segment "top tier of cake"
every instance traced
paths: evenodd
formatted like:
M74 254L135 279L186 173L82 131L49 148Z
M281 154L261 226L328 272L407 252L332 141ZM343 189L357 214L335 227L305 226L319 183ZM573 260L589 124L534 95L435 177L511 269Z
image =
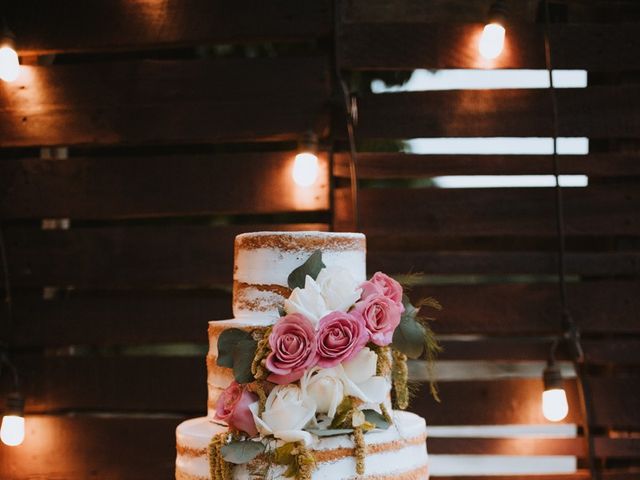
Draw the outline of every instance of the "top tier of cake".
M356 280L363 282L366 278L366 244L365 235L357 233L310 232L255 232L238 235L235 240L233 303L233 313L236 318L250 317L275 318L279 316L278 309L283 306L285 300L291 293L287 283L288 276L296 268L301 265L317 250L321 250L323 262L327 266L337 265L349 270Z

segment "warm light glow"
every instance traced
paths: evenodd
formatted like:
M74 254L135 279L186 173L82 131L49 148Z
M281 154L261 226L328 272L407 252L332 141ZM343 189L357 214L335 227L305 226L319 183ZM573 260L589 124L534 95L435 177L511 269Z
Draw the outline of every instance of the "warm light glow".
M501 25L497 23L490 23L485 26L479 41L479 51L482 57L488 60L491 60L497 58L503 50L505 37L505 28Z
M547 420L555 422L563 420L567 416L569 409L565 390L561 388L555 388L553 389L545 390L542 395L542 409L543 415Z
M307 152L303 152L296 155L292 175L296 184L302 187L307 187L312 185L317 180L319 168L318 163L318 158L315 154Z
M17 446L23 443L25 435L25 420L23 416L7 415L3 417L0 429L0 439L5 445L12 446Z
M0 79L1 79L7 82L11 82L17 79L19 73L20 67L18 55L14 49L6 45L0 48Z

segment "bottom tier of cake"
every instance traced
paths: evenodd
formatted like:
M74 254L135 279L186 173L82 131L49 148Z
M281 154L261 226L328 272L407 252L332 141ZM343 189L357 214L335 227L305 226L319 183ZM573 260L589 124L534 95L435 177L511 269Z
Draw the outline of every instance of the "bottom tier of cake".
M356 461L354 457L354 444L352 438L348 435L321 438L312 448L317 464L312 480L375 479L428 480L428 457L426 447L426 427L424 419L410 412L394 411L394 425L387 430L371 432L365 435L367 446L367 454L365 462L365 475L359 477L356 473ZM218 425L205 417L184 421L176 430L177 444L176 480L210 480L207 445L213 436L224 431L225 427ZM251 472L244 466L236 466L233 472L233 479L274 479L284 478L282 474L284 470L277 466L269 468L267 475Z

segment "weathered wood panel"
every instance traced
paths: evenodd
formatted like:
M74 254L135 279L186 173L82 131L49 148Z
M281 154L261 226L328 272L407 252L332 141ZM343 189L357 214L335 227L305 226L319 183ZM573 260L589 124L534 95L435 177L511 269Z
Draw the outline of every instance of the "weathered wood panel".
M304 39L330 35L332 23L331 2L324 0L278 0L269 3L253 0L244 0L232 2L201 0L173 0L162 2L147 0L132 2L126 0L116 1L105 0L88 2L41 0L26 0L7 4L5 15L19 37L21 51L27 54L61 52L154 48L165 48L174 46L246 41Z
M556 235L554 191L550 188L511 189L507 188L495 189L390 189L364 189L359 192L360 224L362 231L368 234L389 234L400 231L405 235L423 234L431 236L442 235L477 236L500 235ZM640 235L640 217L636 214L640 209L640 190L634 185L564 189L564 207L567 235ZM336 189L335 223L338 229L348 229L351 223L349 193L348 189Z
M329 210L329 176L326 156L320 156L318 179L314 185L306 188L296 186L291 177L295 152L174 156L95 158L71 158L63 160L20 159L0 161L0 216L7 218L46 218L101 219L131 217L149 217L228 213L249 213L253 214L318 210Z
M545 69L543 25L512 22L507 27L504 50L496 60L485 60L479 55L478 42L485 23L460 23L460 19L449 23L436 23L432 20L398 22L387 22L367 23L351 23L341 26L339 61L343 68L361 70L411 70L415 68L438 69L499 68ZM591 71L613 71L638 69L640 61L634 53L640 46L640 42L635 35L637 25L633 23L613 24L552 24L550 30L550 38L553 51L554 69L587 69ZM585 45L598 45L598 48L585 48Z
M15 286L59 286L72 285L88 288L114 287L119 288L131 287L140 288L171 286L200 286L207 287L217 284L229 284L232 280L233 256L233 243L235 235L248 231L269 230L327 230L327 224L317 224L257 225L253 224L221 227L169 226L145 226L80 228L67 230L41 230L29 228L15 228L7 231L7 247L11 280Z
M41 293L15 295L13 341L18 347L32 347L76 345L130 345L191 342L206 343L206 321L231 318L231 293L210 290L182 291L160 291L87 292L71 291L59 300L43 300ZM545 359L549 349L549 340L544 336L556 334L560 325L557 288L555 284L505 284L501 285L458 285L414 287L410 295L415 299L431 296L438 298L444 306L433 326L438 334L466 334L495 335L501 337L469 342L447 340L441 358L463 360L483 359L517 361ZM634 312L640 311L640 282L594 282L568 285L571 313L584 334L640 334L640 325ZM615 341L583 340L588 361L600 364L637 364L640 360L637 339L626 339ZM0 311L0 323L5 325L6 311ZM529 335L538 336L530 339L521 338Z
M394 249L390 251L373 251L369 257L368 266L370 271L378 270L396 274L406 274L410 272L421 272L426 275L443 274L466 274L471 273L492 275L525 273L541 275L557 273L557 252L523 251L513 250L509 251L423 251ZM566 256L566 268L568 273L599 277L606 276L638 276L640 272L640 254L631 251L627 252L568 252ZM471 250L476 239L471 239L467 248ZM398 234L388 234L384 237L390 239ZM489 236L488 241L497 241ZM422 236L417 238L418 241L423 240Z
M177 417L166 417L154 418L122 415L102 416L79 415L69 416L48 416L32 415L27 417L25 442L20 448L0 447L0 477L6 480L22 480L26 478L36 480L61 480L99 478L103 480L153 480L173 478L175 466L175 442L174 429L183 418Z
M447 175L548 175L553 173L553 158L549 155L429 155L394 153L357 153L357 174L359 179L380 179L433 177ZM640 163L637 155L608 153L606 154L573 155L561 155L558 159L560 174L583 174L592 177L620 177L640 175ZM349 178L349 155L344 153L334 155L333 174L338 177Z
M357 134L362 138L467 137L520 137L553 136L552 105L548 89L504 89L500 90L462 90L368 94L359 99L359 119ZM557 97L559 117L558 124L559 136L599 138L616 137L640 137L640 88L634 86L596 87L578 89L557 89Z
M48 67L24 66L18 81L0 84L0 142L3 146L58 145L135 143L139 144L196 143L266 139L294 139L303 132L311 130L324 134L328 124L327 100L329 96L328 61L320 57L302 58L201 60L181 61L141 61L52 66Z

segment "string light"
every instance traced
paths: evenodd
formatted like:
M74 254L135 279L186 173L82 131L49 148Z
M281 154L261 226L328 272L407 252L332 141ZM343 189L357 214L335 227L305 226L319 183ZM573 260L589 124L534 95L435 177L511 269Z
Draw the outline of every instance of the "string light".
M15 37L7 25L6 21L3 18L2 30L0 40L0 79L6 82L11 82L17 79L20 69L19 57L15 49Z
M6 407L0 428L0 439L6 446L18 446L23 443L25 436L24 401L23 396L17 392L10 394L7 398Z
M488 60L492 60L496 58L502 53L504 46L506 31L505 27L507 14L507 9L504 1L499 0L493 3L489 11L488 22L485 26L479 40L478 48L481 56Z
M292 174L293 179L296 184L302 187L308 187L314 184L318 177L319 169L319 165L317 153L318 149L318 137L312 132L307 132L299 142L298 153L295 158Z
M543 374L544 390L542 394L542 408L543 416L548 420L554 422L558 422L562 420L568 415L569 409L566 393L564 389L564 384L560 368L554 363L550 363L545 369Z

